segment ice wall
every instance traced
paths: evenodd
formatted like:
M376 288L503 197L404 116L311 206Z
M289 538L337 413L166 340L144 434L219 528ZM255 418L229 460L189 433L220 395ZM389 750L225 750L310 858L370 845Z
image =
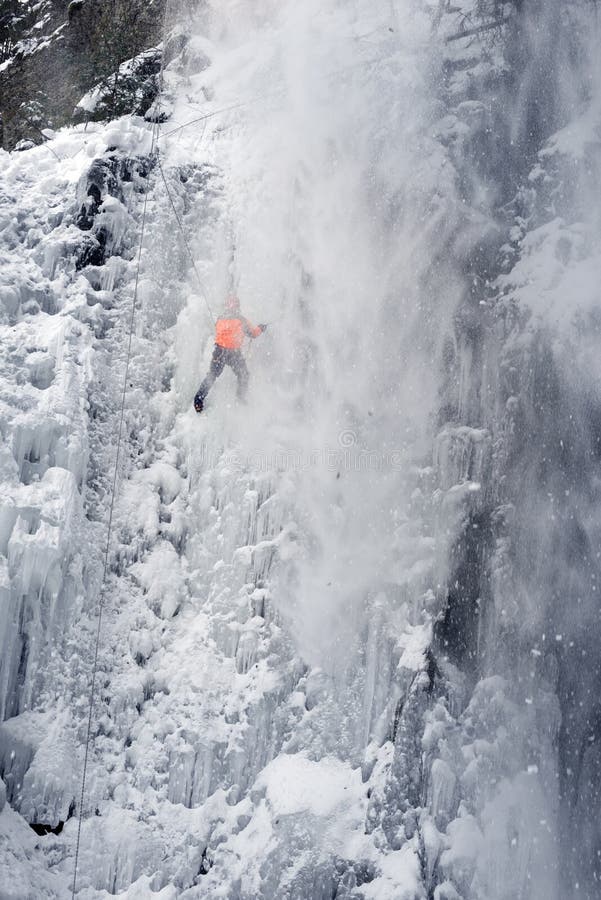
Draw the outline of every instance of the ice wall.
M51 213L36 230L14 238L11 253L30 241L30 294L6 280L6 334L44 335L27 359L19 348L12 368L17 410L8 416L7 499L2 511L3 595L17 619L3 621L9 663L1 671L8 720L0 729L0 752L9 803L31 822L65 826L24 853L65 883L72 873L76 814L82 817L80 896L421 898L483 900L595 897L597 736L596 602L596 308L598 212L590 199L598 168L596 26L589 6L453 5L331 3L224 3L203 7L185 29L184 49L164 73L174 113L159 144L166 183L146 159L148 129L128 120L88 137L59 136L53 147L89 155L69 176L72 206ZM82 739L98 560L108 501L134 270L132 260L142 192L151 184L125 407L125 439L110 558L89 780L83 808L78 809L78 768L63 764ZM236 404L231 373L223 374L200 418L189 405L210 358L214 314L232 288L252 321L269 321L268 332L245 350L252 375L249 403ZM80 356L56 394L48 427L38 427L43 401L22 414L23 397L53 396L57 367L51 327L43 317L62 319ZM89 408L65 421L59 404L88 390ZM35 640L23 673L21 614ZM15 161L36 192L39 173ZM194 259L193 267L170 204L174 203Z
M595 118L597 77L589 42L596 26L585 5L564 14L553 4L524 11L491 6L449 10L438 22L440 36L451 40L426 58L424 83L413 57L412 80L403 81L402 51L424 46L426 40L403 19L396 39L370 28L355 34L390 61L385 88L376 64L364 75L336 72L351 90L344 99L323 75L340 58L329 44L326 69L318 55L330 37L285 10L262 24L270 58L275 20L287 51L302 48L303 78L295 82L294 52L282 52L293 91L268 111L251 109L224 130L242 133L244 152L236 156L236 138L219 133L218 159L229 153L234 175L224 176L228 213L217 285L232 281L252 296L270 296L279 270L284 309L300 296L297 321L284 312L274 351L284 388L300 407L302 426L278 422L275 450L302 461L321 448L333 471L320 474L318 465L292 467L295 548L275 571L278 609L309 669L309 683L319 699L307 736L300 722L292 744L318 754L343 747L352 759L373 735L384 749L368 752L364 773L379 765L385 784L373 794L368 819L394 852L417 835L425 884L439 896L553 896L566 890L593 896L595 875L579 852L572 868L570 833L583 820L571 778L584 731L594 747L590 682L584 686L578 738L568 737L578 669L565 664L559 678L556 648L565 641L566 614L548 644L560 576L548 560L558 554L570 583L594 585L588 546L595 546L593 516L570 509L558 518L556 495L573 496L574 473L588 455L587 424L573 425L575 396L591 376L589 335L584 368L564 374L561 357L574 351L574 333L564 333L568 320L581 328L594 303L597 265L583 191L595 171L595 140L588 129ZM352 459L393 436L401 473L353 472L339 442L353 446ZM278 239L292 232L298 288L288 287L293 265L277 262ZM259 443L273 454L270 424L261 422ZM236 21L232 15L219 37L237 44ZM441 610L432 650L428 652L428 620ZM411 637L388 647L385 636L416 628ZM578 505L587 509L594 486L584 480ZM596 754L588 747L582 777L590 780ZM583 824L583 846L594 846L594 825ZM438 725L419 736L426 708ZM343 56L343 24L336 20L336 51ZM296 339L290 348L281 326L289 322ZM413 105L402 106L403 89L410 82ZM546 527L564 514L575 525ZM276 159L261 168L261 155L274 151ZM428 190L429 176L436 182L436 206ZM270 416L278 403L270 380ZM304 373L299 386L289 359ZM562 158L578 170L571 180ZM585 388L587 415L595 405ZM424 464L432 444L434 468ZM406 677L414 665L425 677ZM545 147L555 128L568 126ZM576 225L554 221L565 213ZM419 145L420 160L405 149ZM214 90L210 69L203 82ZM394 160L381 151L394 146Z
M40 873L48 867L35 851L38 839L26 822L39 831L60 831L73 812L78 791L81 716L89 673L86 666L94 626L107 499L108 464L102 459L93 421L103 407L96 392L105 359L113 362L115 381L120 366L119 299L114 286L127 271L130 246L126 232L146 173L142 156L151 144L146 128L125 123L121 129L94 128L89 133L68 131L56 137L53 148L40 147L23 154L3 155L0 215L2 222L2 283L0 289L1 384L0 429L2 433L0 507L0 768L9 805L3 813L3 866L15 874L7 896L59 896L67 889L61 876L45 880ZM105 446L115 423L104 407L102 440ZM104 384L117 406L116 392L110 378ZM88 208L88 225L81 227L81 205ZM87 192L96 186L97 201ZM94 246L95 266L88 258ZM24 818L19 825L14 809ZM119 177L109 179L112 167Z
M442 71L431 49L430 17L413 7L396 16L335 5L299 10L290 4L246 18L239 8L219 8L200 24L194 48L204 55L200 73L192 53L186 97L173 114L184 122L194 98L209 112L238 102L244 109L166 141L165 162L177 206L192 242L198 273L179 289L187 301L174 326L163 311L172 384L140 412L139 471L131 476L119 508L119 556L125 577L114 588L127 607L112 620L107 641L115 649L95 765L95 796L103 815L85 822L82 883L117 891L146 874L156 889L169 885L192 896L227 890L228 896L344 896L419 896L436 884L438 859L448 839L419 808L430 779L422 767L422 719L443 676L429 649L434 619L443 602L448 549L480 493L489 447L485 431L448 429L437 459L447 474L441 491L432 458L442 357L464 287L463 270L484 233L494 232L486 206L474 210L462 201L459 175L437 132L440 111L434 86ZM213 392L205 418L194 417L189 405L210 353L212 312L231 286L239 292L248 316L272 321L269 332L248 352L254 380L248 408L236 407L226 375ZM442 763L432 787L441 829L454 817L454 795ZM175 808L188 810L165 838L137 811L148 801L171 823ZM195 204L174 176L192 160L203 183ZM299 778L307 780L307 798L279 809L277 796L292 791ZM152 224L151 245L174 226L168 207ZM167 840L172 864L153 869L156 841ZM156 292L144 274L143 289L153 300L142 329L152 334ZM340 773L323 803L318 773L331 771ZM116 804L128 808L127 827L112 835ZM465 461L455 471L447 445L454 444L458 460L462 441ZM420 873L428 860L428 889Z
M590 703L598 677L595 663L584 672L581 664L590 657L589 629L595 616L596 568L590 549L596 544L595 399L596 368L589 354L592 334L584 324L594 312L598 262L593 235L598 230L598 212L586 185L598 165L598 143L589 130L598 108L598 64L590 48L598 39L598 24L590 8L576 3L568 11L550 3L526 10L507 25L505 60L525 73L519 80L510 70L493 82L494 104L488 109L497 134L507 139L489 153L504 177L493 179L498 196L496 214L504 240L495 259L481 266L459 318L458 341L467 349L467 368L457 360L458 388L447 393L449 407L461 410L463 420L488 431L491 451L486 490L457 549L459 591L452 592L439 638L457 648L457 635L465 635L456 660L476 678L499 672L507 680L498 697L509 697L527 712L511 754L501 754L509 773L475 805L484 810L480 821L485 840L477 859L490 859L484 883L478 874L470 889L494 896L596 896L595 830L578 799L591 773L583 758L595 758L595 713ZM508 843L493 840L487 818L507 822L514 835ZM480 158L471 154L479 185L492 181ZM476 762L463 750L469 765L460 776L459 785ZM465 75L459 75L454 87L466 90ZM524 817L525 808L538 811L531 821ZM475 721L469 716L469 728L473 737ZM491 97L483 84L482 98Z

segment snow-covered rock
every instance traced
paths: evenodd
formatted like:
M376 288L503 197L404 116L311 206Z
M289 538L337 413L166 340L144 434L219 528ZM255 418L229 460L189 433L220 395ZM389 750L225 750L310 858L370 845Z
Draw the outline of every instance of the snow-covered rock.
M311 3L224 4L194 16L184 51L164 72L173 121L161 129L157 106L149 116L45 134L46 144L1 159L0 564L0 767L7 798L1 811L3 872L15 871L13 896L62 896L71 880L80 823L79 897L375 898L455 900L559 900L579 872L592 898L599 830L587 798L599 771L596 699L598 422L596 294L598 211L584 200L598 157L596 87L590 89L590 109L551 137L535 103L557 4L534 12L467 1L429 9L406 2L388 6ZM190 405L212 351L214 318L229 290L237 290L248 318L271 326L246 352L252 379L247 406L236 403L230 371L214 387L202 417ZM86 788L79 802L93 666L96 676ZM545 93L540 100L553 126L572 113ZM573 8L561 27L589 47ZM592 51L575 78L597 85ZM583 841L568 846L562 816ZM572 58L557 38L563 72Z

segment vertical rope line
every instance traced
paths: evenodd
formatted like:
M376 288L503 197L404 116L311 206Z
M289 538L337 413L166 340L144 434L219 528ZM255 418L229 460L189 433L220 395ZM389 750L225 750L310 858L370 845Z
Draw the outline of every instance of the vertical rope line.
M119 415L119 424L117 445L111 491L111 499L103 564L103 571L99 596L98 617L95 640L85 745L84 760L81 785L79 814L73 875L72 896L74 900L77 888L77 878L81 841L81 835L90 747L96 688L100 640L113 524L114 509L123 435L126 397L137 302L142 251L146 225L148 198L150 190L149 185L145 193L139 244L137 256L136 272L129 326L125 368ZM158 86L158 110L160 114L161 101L164 79L164 54L166 39L166 28L169 0L166 1L163 17L163 45ZM153 158L156 150L159 133L158 115L152 125L150 157Z
M138 293L142 251L146 225L148 198L150 191L149 186L145 193L139 244L137 256L135 281L129 323L129 329L126 353L126 361L120 405L118 436L111 492L108 523L98 610L98 620L96 632L86 734L84 760L80 797L80 805L76 844L72 890L72 900L74 900L77 887L77 877L81 840L81 832L85 795L96 687L100 638L113 525L114 510L125 415L125 407ZM153 126L151 146L151 153L154 152L156 131Z
M157 162L159 169L168 198L182 236L184 245L190 259L200 287L203 299L213 323L216 324L216 319L207 298L207 291L199 272L190 246L185 233L182 222L176 207L170 190L158 155L157 153Z

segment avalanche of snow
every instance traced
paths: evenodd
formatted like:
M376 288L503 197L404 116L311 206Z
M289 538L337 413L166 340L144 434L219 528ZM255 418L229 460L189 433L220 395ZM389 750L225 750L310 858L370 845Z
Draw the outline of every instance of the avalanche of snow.
M535 656L501 676L495 673L495 640L524 628L527 642L541 618L508 575L508 543L498 522L512 516L495 481L505 452L491 422L473 414L473 348L453 340L471 261L500 239L489 190L474 177L468 204L459 159L488 125L489 108L469 96L469 81L505 71L498 49L443 38L457 32L457 9L444 14L419 3L227 2L205 7L188 25L191 41L165 69L165 108L172 116L160 128L138 117L59 130L38 148L0 155L0 822L0 898L68 897L81 819L77 896L84 900L107 898L372 898L376 900L551 900L559 897L554 859L559 831L556 755L561 716L553 688L555 657L534 681ZM505 248L510 263L494 282L499 308L529 322L501 362L527 344L536 328L563 330L567 344L596 318L599 279L598 222L568 215L554 188L569 158L584 158L598 138L588 119L547 141L521 197L531 219L516 220ZM270 324L265 334L245 348L252 379L247 405L236 401L233 375L226 369L199 417L190 404L212 353L213 320L232 289L250 320ZM474 596L457 548L470 555L479 528L492 556L486 597ZM103 609L90 757L83 807L79 801L99 598ZM458 650L442 627L447 599L464 591L477 623L458 619ZM450 379L458 415L441 415L441 398ZM113 483L122 402L124 422L115 493ZM494 393L494 374L480 379L483 398ZM475 665L463 627L486 660ZM473 313L490 322L488 293ZM582 344L576 361L584 367L593 349ZM79 103L90 111L100 97L96 90ZM107 524L113 499L111 543L106 549ZM512 435L510 397L503 427ZM446 72L446 99L435 89ZM157 132L161 170L152 154Z

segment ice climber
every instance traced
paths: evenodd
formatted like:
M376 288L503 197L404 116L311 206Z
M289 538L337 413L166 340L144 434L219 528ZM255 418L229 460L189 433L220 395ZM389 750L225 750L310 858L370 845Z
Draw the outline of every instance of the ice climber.
M194 399L194 409L199 413L203 411L205 399L216 379L227 364L233 370L237 377L237 397L244 401L248 386L249 372L241 349L245 335L253 339L259 336L267 327L266 323L255 326L242 316L240 310L240 303L238 297L232 294L226 299L224 314L218 318L216 324L215 345L209 371L199 388Z

